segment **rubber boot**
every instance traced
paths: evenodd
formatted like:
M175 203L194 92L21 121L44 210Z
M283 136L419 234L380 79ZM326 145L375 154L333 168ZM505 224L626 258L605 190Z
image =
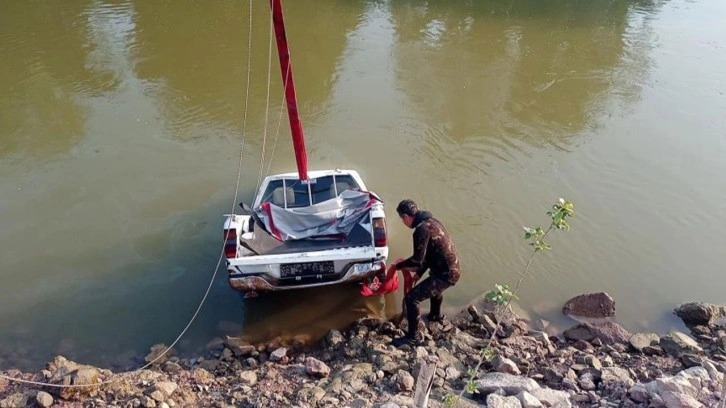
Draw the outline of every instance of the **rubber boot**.
M430 310L428 318L429 322L441 322L444 317L441 313L441 306L443 302L443 296L436 297L432 297L430 300Z
M418 326L419 314L416 308L407 306L407 321L408 323L407 332L405 336L394 338L391 343L395 347L401 347L405 345L412 346L416 344L416 337Z

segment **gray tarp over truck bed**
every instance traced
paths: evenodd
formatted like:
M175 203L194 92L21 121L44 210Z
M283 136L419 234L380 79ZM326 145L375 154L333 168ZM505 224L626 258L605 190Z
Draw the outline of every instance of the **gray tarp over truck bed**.
M308 239L289 241L279 241L264 229L264 225L255 221L254 231L254 235L252 239L242 239L240 244L256 254L261 254L268 255L304 252L372 245L372 237L371 232L362 225L356 225L345 239L331 240L320 240Z
M257 254L278 254L315 251L362 246L374 246L370 214L370 207L381 200L373 194L361 191L347 190L342 192L336 197L307 207L297 208L284 208L269 202L263 203L255 212L253 219L255 220L253 237L249 239L241 239L240 244Z

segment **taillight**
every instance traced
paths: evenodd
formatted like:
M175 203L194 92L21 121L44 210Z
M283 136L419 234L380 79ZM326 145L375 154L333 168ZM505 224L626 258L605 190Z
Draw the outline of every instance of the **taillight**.
M376 247L383 247L387 245L387 236L385 222L385 218L373 218L373 224L374 242Z
M237 238L236 229L229 229L225 231L225 254L227 258L235 258L237 251Z

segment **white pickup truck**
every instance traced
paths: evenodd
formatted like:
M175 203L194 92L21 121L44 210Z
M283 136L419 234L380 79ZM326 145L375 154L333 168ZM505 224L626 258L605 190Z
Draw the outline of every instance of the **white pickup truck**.
M373 193L369 192L360 176L355 170L336 170L309 171L308 180L301 181L295 172L266 177L257 192L251 207L241 203L245 214L228 214L224 223L225 250L230 287L249 296L262 292L310 287L360 281L380 274L385 271L388 254L386 223L383 202Z

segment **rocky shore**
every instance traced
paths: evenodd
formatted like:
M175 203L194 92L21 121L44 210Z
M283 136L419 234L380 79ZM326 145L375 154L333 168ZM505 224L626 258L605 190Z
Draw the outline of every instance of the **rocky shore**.
M360 319L344 332L333 330L317 344L246 344L232 338L211 343L204 358L181 359L168 352L147 370L120 373L76 363L58 356L40 372L2 371L4 376L38 382L83 387L63 388L24 384L0 378L0 408L11 407L367 407L393 408L414 406L414 396L422 393L417 382L422 367L435 368L428 399L428 407L448 407L461 394L457 407L485 406L489 408L582 407L721 407L726 359L726 307L703 303L686 303L674 309L691 333L631 333L610 320L578 324L555 336L531 329L526 321L511 314L497 327L493 305L480 302L443 322L422 322L424 337L418 346L396 349L388 344L392 337L402 334L401 327L388 320ZM586 295L562 308L569 313L613 315L614 305L606 294ZM487 345L487 358L470 383L470 377ZM146 359L153 361L166 347L157 344Z

